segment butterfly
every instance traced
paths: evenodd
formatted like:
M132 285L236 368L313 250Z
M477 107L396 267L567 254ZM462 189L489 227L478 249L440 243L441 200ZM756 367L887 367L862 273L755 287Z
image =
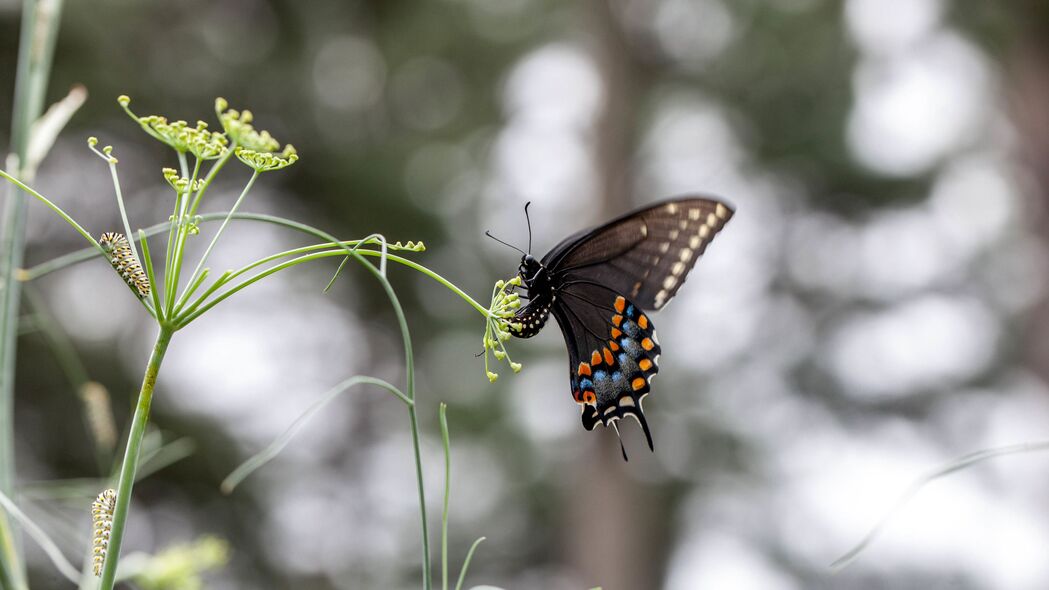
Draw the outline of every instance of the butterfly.
M531 255L531 226L528 217L529 253L489 236L523 253L519 270L528 304L516 311L510 333L521 339L537 335L552 315L564 336L569 356L570 386L573 398L580 407L583 427L589 432L599 424L613 427L619 436L617 421L629 415L638 421L650 449L654 451L652 435L641 405L659 368L660 345L652 321L645 312L659 310L673 298L708 245L734 214L734 207L721 200L701 196L691 196L662 201L636 210L599 226L568 236L539 260ZM624 460L627 455L620 439Z

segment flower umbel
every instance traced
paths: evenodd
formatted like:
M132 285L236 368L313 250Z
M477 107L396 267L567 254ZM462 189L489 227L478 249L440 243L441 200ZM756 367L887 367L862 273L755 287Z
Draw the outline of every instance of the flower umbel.
M249 110L239 111L228 108L228 102L222 97L216 99L215 104L216 114L234 146L242 147L259 152L276 152L279 148L279 142L266 131L258 131L252 126L253 115Z
M168 184L179 194L185 194L188 192L199 192L204 185L203 179L197 179L190 186L190 179L179 175L175 169L169 168L163 168L162 173Z
M235 148L235 155L245 164L253 169L257 172L264 172L283 169L293 164L299 159L295 149L291 144L287 144L281 153L260 152L242 147Z
M129 116L138 122L149 135L171 147L180 153L190 153L202 160L209 160L216 159L225 154L229 141L224 133L209 131L207 123L199 120L194 128L183 120L169 122L167 118L160 115L138 116L129 109L130 98L125 95L118 97L118 102Z
M490 306L487 313L485 334L483 340L485 363L485 372L490 382L495 382L499 375L489 369L489 352L498 360L506 360L511 368L515 373L520 372L522 365L511 360L504 344L511 336L510 329L521 330L521 324L512 322L516 312L520 307L520 296L515 292L515 288L522 286L520 276L516 276L507 281L497 281L494 287Z

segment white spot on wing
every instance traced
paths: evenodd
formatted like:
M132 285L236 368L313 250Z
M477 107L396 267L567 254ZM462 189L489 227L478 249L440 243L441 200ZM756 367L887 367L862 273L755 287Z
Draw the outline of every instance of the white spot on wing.
M682 273L685 269L686 265L681 262L677 262L673 265L672 270L673 274L678 275Z
M693 251L689 248L682 248L679 255L681 262L688 262L690 259Z
M699 209L690 209L689 212L689 219L694 221L698 221L701 213Z
M676 214L678 207L676 203L669 203L666 209L668 213L672 215Z
M677 279L673 276L667 276L663 282L663 287L668 290L673 288L677 284Z

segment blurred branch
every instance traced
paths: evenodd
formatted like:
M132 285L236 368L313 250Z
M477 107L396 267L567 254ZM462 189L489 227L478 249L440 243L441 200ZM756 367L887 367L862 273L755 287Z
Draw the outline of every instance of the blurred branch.
M1040 441L982 450L965 455L922 476L913 482L896 502L858 544L832 563L830 567L836 572L846 567L855 560L862 551L873 542L888 523L919 491L934 480L964 469L986 460L1007 455L1049 450L1049 441Z
M16 274L23 261L25 237L27 198L12 187L7 187L0 236L0 356L0 493L10 496L13 492L15 476L14 430L14 393L15 353L20 296L20 286ZM29 150L32 127L42 111L57 35L62 5L62 0L25 0L23 7L11 133L11 150L7 167L22 177L33 173ZM3 586L14 589L26 587L24 565L21 560L17 537L5 513L0 515L0 581Z

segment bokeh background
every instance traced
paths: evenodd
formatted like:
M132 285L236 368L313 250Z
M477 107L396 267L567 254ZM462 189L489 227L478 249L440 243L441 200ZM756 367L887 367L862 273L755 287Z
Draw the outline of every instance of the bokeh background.
M494 281L514 273L519 256L482 236L485 229L521 246L527 241L522 205L531 200L535 250L541 253L570 232L661 197L697 192L722 195L739 209L671 306L654 317L664 347L660 378L647 406L658 450L649 455L633 423L623 430L631 462L622 462L613 432L584 433L567 386L565 350L555 327L510 349L526 369L489 385L478 357L482 317L434 281L403 268L390 268L415 339L432 530L437 528L442 468L436 420L438 402L448 401L453 449L451 559L458 565L474 537L485 535L467 582L516 589L730 589L875 588L1049 588L1049 456L1008 456L933 483L902 510L858 562L836 575L827 566L862 536L919 474L972 450L1047 438L1049 426L1049 301L1046 288L1049 170L1049 9L1043 1L979 2L960 0L455 0L66 2L49 95L55 100L79 82L91 93L39 173L37 186L96 234L120 227L107 170L83 143L89 134L115 146L133 227L166 220L172 206L158 169L175 161L121 113L115 96L129 94L138 113L210 121L216 95L253 110L259 126L297 147L303 159L285 173L263 176L243 210L284 214L348 238L379 231L392 240L425 240L429 250L414 257L485 302ZM406 414L401 405L376 391L349 392L318 417L282 455L227 498L217 484L338 381L361 372L403 383L402 354L391 310L376 283L352 264L329 294L322 293L335 261L279 275L221 305L175 338L161 375L152 421L167 440L187 438L196 451L137 486L126 548L151 552L210 533L231 541L231 564L208 578L208 588L419 588L419 527ZM75 389L35 320L20 339L16 408L18 472L26 508L76 558L89 535L87 481L102 474ZM124 424L156 329L104 262L96 260L41 279L31 289L59 327L94 379L109 390L118 426ZM224 269L305 241L275 227L235 222L212 265ZM28 263L40 262L83 245L64 222L32 204ZM21 3L0 0L0 121L9 121ZM232 165L203 208L228 209L248 175ZM41 553L30 546L33 588L66 588Z

